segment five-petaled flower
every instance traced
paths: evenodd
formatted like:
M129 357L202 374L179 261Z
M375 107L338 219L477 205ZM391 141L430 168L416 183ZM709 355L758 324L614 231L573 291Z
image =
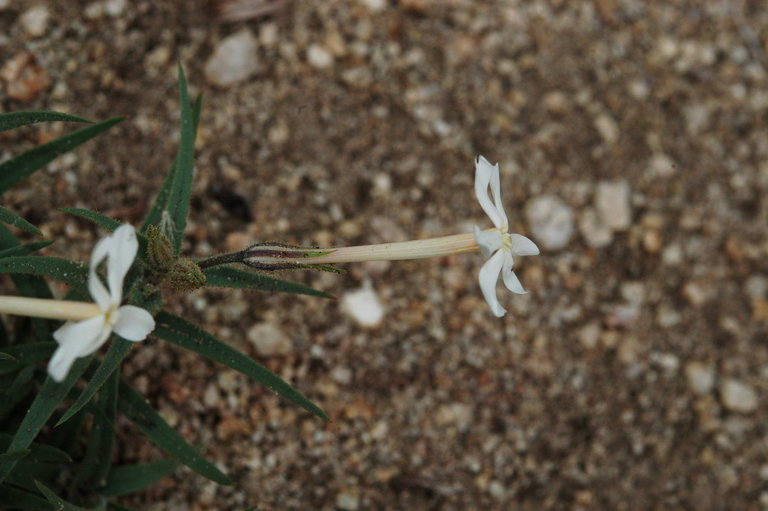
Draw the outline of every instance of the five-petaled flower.
M514 293L522 294L526 293L512 269L514 261L513 256L538 255L539 250L535 243L525 236L508 233L508 220L501 202L499 168L498 164L492 165L482 155L476 159L475 192L481 206L495 227L488 230L482 230L476 226L474 232L475 241L485 256L489 258L480 270L479 279L481 290L492 312L499 318L507 312L500 304L496 295L496 286L500 273L507 289ZM494 200L489 197L488 187Z
M138 243L134 229L129 225L122 225L110 235L100 240L91 254L88 283L89 292L102 313L81 321L69 321L52 334L59 345L48 365L48 372L54 380L61 381L66 377L75 359L90 355L101 347L113 331L128 341L144 340L155 327L154 319L149 312L139 307L128 305L121 306L123 282L137 254ZM106 259L106 288L97 273L98 266Z

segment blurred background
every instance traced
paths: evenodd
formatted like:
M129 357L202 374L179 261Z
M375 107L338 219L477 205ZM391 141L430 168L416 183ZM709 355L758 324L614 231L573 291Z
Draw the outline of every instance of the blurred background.
M768 11L760 0L643 2L628 0L348 0L342 1L0 0L0 111L53 109L100 120L123 114L127 120L4 195L5 204L59 240L47 253L85 260L102 231L55 208L73 206L94 209L134 224L142 220L172 161L178 143L177 63L184 64L193 94L204 94L191 217L183 252L195 258L273 240L302 245L342 246L455 234L491 225L473 196L474 159L479 153L500 164L504 202L513 232L530 236L542 250L541 256L517 259L516 270L529 295L498 292L508 316L493 318L479 292L476 274L485 260L479 253L418 262L349 264L345 275L298 272L278 275L332 293L338 300L213 290L171 298L173 308L277 372L325 409L334 420L327 424L231 371L151 338L133 351L124 372L168 421L236 480L234 487L220 487L182 468L160 485L123 503L139 509L409 509L768 509L768 345ZM73 129L62 124L45 124L0 135L1 159ZM120 423L119 461L149 461L163 456L127 423Z

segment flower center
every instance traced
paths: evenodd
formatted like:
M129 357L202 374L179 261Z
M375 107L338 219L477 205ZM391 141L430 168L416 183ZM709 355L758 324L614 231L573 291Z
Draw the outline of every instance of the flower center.
M508 227L506 225L499 229L502 239L502 247L504 250L511 251L512 240L511 236L508 231Z

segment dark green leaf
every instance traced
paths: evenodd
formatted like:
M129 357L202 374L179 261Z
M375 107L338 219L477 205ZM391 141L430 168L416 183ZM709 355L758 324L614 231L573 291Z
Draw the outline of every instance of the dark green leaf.
M49 277L73 285L83 284L87 277L88 272L87 267L81 264L61 258L42 256L19 256L0 259L0 273L26 274Z
M330 298L334 298L332 295L298 284L291 282L267 277L257 273L249 271L245 271L226 266L217 266L205 270L207 281L206 285L213 287L226 287L251 289L263 291L278 292L283 292Z
M49 504L48 501L36 495L3 483L0 487L0 509L16 509L24 511L46 511L55 509L53 505Z
M171 459L150 463L116 467L111 472L107 484L99 490L100 494L110 497L124 495L138 491L156 483L163 478L169 476L179 464L176 460Z
M231 485L232 481L216 467L202 456L195 448L190 445L155 412L138 392L129 385L121 381L120 385L119 410L145 435L162 449L182 463L207 478L221 484Z
M17 406L35 389L31 384L34 376L35 365L29 365L20 369L8 386L4 393L0 395L0 422Z
M6 374L17 370L26 365L34 364L51 356L57 345L55 342L37 342L3 347L2 352L17 359L13 361L7 360L0 360L0 374Z
M13 274L11 278L22 296L42 298L52 298L52 294L45 280L40 277L17 274ZM40 318L31 318L30 321L39 340L44 341L51 339L51 321ZM5 226L0 224L0 249L5 249L19 247L20 245L16 238ZM17 255L28 255L26 253Z
M115 437L114 426L117 410L119 375L118 371L113 371L99 394L95 404L90 409L93 414L93 422L85 457L79 468L76 482L83 484L90 488L94 488L103 485L112 461L112 451Z
M36 123L53 121L76 122L89 123L93 122L84 118L62 113L51 111L23 111L21 112L13 112L0 114L0 132L27 125Z
M77 506L65 501L44 485L38 481L35 481L36 486L49 502L55 506L57 510L66 511L90 511L85 508Z
M185 320L161 310L156 317L156 328L153 335L200 354L240 372L260 382L281 396L295 403L312 413L325 420L330 420L323 410L309 400L298 391L274 373L215 337Z
M119 366L124 357L127 355L134 343L126 340L115 335L109 346L108 350L102 361L99 365L94 374L76 401L65 413L55 426L59 426L68 420L84 406L85 406L96 393Z
M145 233L149 225L160 225L162 221L163 211L169 210L169 200L175 179L178 165L178 155L174 161L153 204L151 209L139 232ZM195 133L199 122L202 104L202 96L198 95L196 99L192 114Z
M102 133L121 121L123 118L115 118L86 127L25 152L21 155L6 161L0 164L0 194L4 192L42 167L60 155L69 151Z
M33 442L27 449L29 453L28 459L39 462L52 463L66 462L71 461L70 455L56 448L46 444L37 443ZM6 433L0 433L0 449L6 450L12 441L13 435Z
M50 240L40 240L42 241L31 242L26 244L20 245L2 250L0 250L0 259L8 257L28 255L51 245L54 242Z
M0 205L0 221L36 235L42 235L41 231L33 225L12 211Z
M5 463L15 463L27 456L31 452L27 449L23 450L15 451L11 452L7 452L0 454L0 464Z
M13 439L7 450L7 453L25 449L29 446L58 406L68 393L71 388L90 363L91 357L87 357L76 360L63 382L57 383L48 376L43 385L26 414ZM0 464L0 484L13 469L15 463Z
M187 83L183 68L179 65L178 74L181 117L180 136L180 143L176 158L177 164L173 184L170 191L167 210L174 227L174 235L172 241L177 253L179 252L185 229L191 195L194 165L194 145L195 129L187 89Z

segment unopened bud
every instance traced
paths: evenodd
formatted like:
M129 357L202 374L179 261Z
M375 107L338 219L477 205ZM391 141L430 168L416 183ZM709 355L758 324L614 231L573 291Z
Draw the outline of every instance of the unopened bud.
M295 269L306 268L312 264L312 258L322 256L334 251L319 249L302 247L298 247L277 243L263 243L251 246L242 252L242 258L241 262L253 268L261 270L272 270Z
M163 283L171 287L174 291L185 292L192 291L204 286L206 282L206 276L198 265L190 259L186 258L179 258L172 263L164 276Z
M171 266L175 258L173 248L170 241L157 225L150 225L147 230L147 257L150 264L155 271L163 271Z

